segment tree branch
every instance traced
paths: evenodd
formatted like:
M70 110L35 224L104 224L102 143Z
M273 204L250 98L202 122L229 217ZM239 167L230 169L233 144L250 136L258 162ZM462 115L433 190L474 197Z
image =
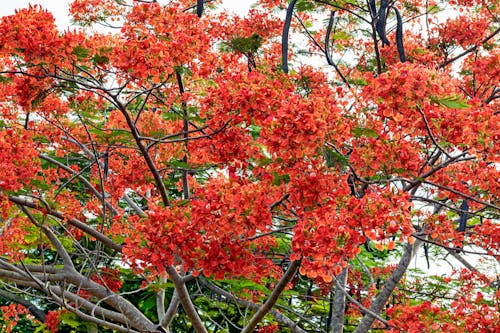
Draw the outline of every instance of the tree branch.
M447 248L445 248L449 254L453 256L456 259L463 265L468 269L471 271L478 272L478 270L471 264L461 255L455 250Z
M173 280L175 288L178 293L180 302L182 305L196 332L201 333L208 333L201 320L190 298L190 296L183 279L179 274L173 266L167 266L166 271L172 280Z
M22 206L31 208L36 209L42 212L42 213L50 215L64 221L66 221L71 225L79 229L89 235L95 238L101 242L105 245L114 250L121 253L122 249L122 245L117 244L112 240L103 234L94 229L88 225L74 218L67 218L60 212L52 209L48 207L42 207L36 203L26 198L19 197L15 196L8 196L9 201Z
M55 248L57 252L61 257L65 266L69 269L74 270L74 266L70 256L67 251L61 243L54 234L50 228L42 223L39 223L26 208L26 207L18 204L18 208L23 211L23 212L35 226L39 227L49 240Z
M56 160L55 160L48 156L43 154L39 154L40 158L49 162L63 169L69 173L73 175L72 176L77 178L84 183L87 187L100 201L105 203L105 204L115 215L118 214L118 213L114 207L108 202L105 199L99 191L84 177L81 174L77 173L72 169Z
M42 322L46 322L45 321L46 314L40 309L31 302L15 294L2 289L0 289L0 298L3 298L7 300L21 305L28 309L33 316Z
M366 313L360 323L354 331L354 333L367 333L371 327L376 318L373 314L379 315L383 308L406 271L412 258L415 254L422 242L422 241L417 238L413 244L407 244L405 251L395 270L385 284L380 292L371 303L370 310L371 313Z
M160 326L164 328L164 329L168 329L170 325L178 310L178 307L180 303L180 300L178 294L176 290L174 290L169 306L162 317L160 319Z
M345 300L345 287L347 280L348 273L348 269L346 266L336 278L336 286L333 303L333 309L332 324L331 333L342 333L344 324Z
M374 312L368 309L350 295L349 295L345 289L341 287L340 283L336 280L335 281L336 286L339 291L340 291L347 297L350 302L357 306L360 311L366 315L370 315L384 324L388 327L390 327L390 326L386 320Z
M438 68L443 68L457 60L466 55L476 50L479 46L479 45L474 45L460 54L448 60L447 60L438 66ZM486 44L485 43L487 42L500 32L500 28L497 28L494 32L485 38L481 41L480 40L480 45Z
M254 303L237 297L223 289L208 281L202 278L201 283L212 291L224 297L228 301L234 302L235 304L254 310L258 310L260 307L260 305ZM300 328L297 323L281 313L282 312L272 309L268 313L275 318L277 322L281 323L289 327L292 333L305 333L305 331Z
M300 266L301 260L291 261L290 265L284 275L276 285L273 291L270 296L266 301L259 309L250 320L246 327L240 333L249 333L253 332L255 328L265 315L270 311L289 282L295 275L297 271Z

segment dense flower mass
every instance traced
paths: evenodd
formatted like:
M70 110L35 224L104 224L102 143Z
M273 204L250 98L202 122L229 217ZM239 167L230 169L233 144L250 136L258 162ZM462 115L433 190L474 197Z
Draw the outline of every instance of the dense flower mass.
M72 0L69 7L73 27L58 30L53 14L36 4L0 18L0 325L2 331L98 332L331 332L380 330L390 332L493 332L499 330L497 261L500 257L500 95L499 0L352 0L346 1L260 0L242 17L221 9L222 1L166 0L150 1ZM437 276L427 273L445 261L454 271Z

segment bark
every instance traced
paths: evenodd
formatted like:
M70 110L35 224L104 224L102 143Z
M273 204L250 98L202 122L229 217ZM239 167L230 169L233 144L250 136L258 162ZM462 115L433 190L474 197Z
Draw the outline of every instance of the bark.
M375 314L379 315L392 294L398 283L405 273L409 265L411 260L423 241L416 239L414 244L407 244L405 251L395 270L387 281L379 294L371 303L369 310ZM354 331L354 333L367 333L376 319L376 318L368 312L362 319L360 323Z
M102 301L123 314L130 322L132 326L140 330L151 330L156 326L140 311L131 303L127 300L88 278L83 276L78 272L74 270L69 270L66 281L85 290Z
M182 305L185 312L189 319L190 319L194 329L198 333L208 333L201 320L196 310L192 301L191 301L189 293L186 287L185 282L179 274L174 267L170 266L165 269L174 283L175 289L179 296L179 300Z
M269 311L270 311L277 301L279 297L289 282L295 275L302 261L298 260L296 261L292 261L286 272L280 280L276 285L273 291L268 299L259 309L250 320L246 327L245 326L241 333L249 333L254 332L254 330L258 324Z
M23 305L26 309L28 309L33 316L42 322L45 322L45 318L46 316L44 312L29 301L13 293L11 293L5 290L0 289L0 298L2 298L10 301L15 303Z
M170 325L177 312L180 301L178 294L176 290L174 290L169 306L162 317L161 316L160 325L161 327L168 330L168 328Z
M219 287L208 281L201 280L202 284L212 291L224 297L228 301L233 302L238 305L249 309L256 310L260 309L260 305L254 303L237 297L225 290ZM300 328L297 323L288 317L276 310L272 309L269 312L270 315L274 317L276 321L285 325L290 328L291 333L305 333L305 331Z
M135 330L131 329L131 322L123 314L104 308L85 299L80 296L62 288L60 286L50 285L49 283L43 284L38 283L39 281L20 280L15 283L19 286L34 288L43 292L55 303L73 312L83 319L100 325L114 329L120 332L138 332ZM122 326L117 323L126 325ZM82 310L88 311L84 313Z
M344 292L347 280L348 273L348 269L346 266L337 277L338 284L335 290L333 305L333 312L331 333L343 333L344 319L345 305L346 301Z

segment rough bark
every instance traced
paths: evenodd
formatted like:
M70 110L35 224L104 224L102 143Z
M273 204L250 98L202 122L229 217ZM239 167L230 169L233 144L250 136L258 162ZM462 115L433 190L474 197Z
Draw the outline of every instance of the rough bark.
M344 320L345 304L346 301L345 294L342 289L346 290L345 289L348 273L348 269L346 266L336 278L338 282L338 286L335 290L334 298L333 303L333 311L332 322L331 333L343 333Z
M197 333L209 333L204 326L202 321L197 312L192 301L191 301L189 293L186 287L185 282L179 274L174 267L170 266L165 269L174 283L175 289L178 294L180 303L181 303L186 314L189 318L194 328Z
M249 333L253 332L256 327L266 314L270 311L289 282L295 275L297 271L300 266L300 260L292 261L286 272L280 280L276 285L273 291L270 296L266 301L259 309L250 320L246 327L242 331L241 333Z
M228 301L233 302L238 305L253 310L258 310L260 307L260 305L254 303L237 297L225 290L219 287L208 281L201 280L202 284L212 291L224 297ZM277 322L281 323L289 327L292 333L305 333L305 331L299 327L297 323L277 310L271 309L268 313L275 318Z
M417 238L413 244L407 244L405 251L396 268L390 277L384 285L380 293L371 303L369 310L377 315L380 314L383 308L389 299L397 285L405 273L414 255L420 246L422 241ZM369 313L365 314L360 323L354 331L354 333L364 333L368 332L376 319L376 318Z

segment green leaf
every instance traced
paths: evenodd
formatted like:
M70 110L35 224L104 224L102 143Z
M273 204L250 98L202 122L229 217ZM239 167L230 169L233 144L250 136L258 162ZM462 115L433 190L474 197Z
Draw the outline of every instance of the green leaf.
M240 37L233 37L229 43L229 46L234 50L244 54L254 53L260 48L262 41L262 37L255 33L248 38Z
M441 8L437 5L431 5L433 6L429 6L428 11L427 9L429 15L430 14L434 14L438 13L444 9Z
M282 184L286 184L290 182L290 177L288 174L280 175L278 173L274 172L273 174L274 178L273 179L272 184L278 186Z
M189 169L190 167L190 165L188 163L178 160L173 159L168 162L169 167L183 169Z
M12 78L7 77L0 75L0 83L8 83L12 81Z
M327 167L334 167L339 166L343 167L348 165L349 161L349 159L343 155L335 151L330 148L325 146L323 149L323 153Z
M431 97L430 99L432 103L440 105L447 108L454 109L461 109L468 108L471 106L465 102L467 101L462 100L459 95L453 95L455 96L442 97L440 98L432 96Z
M378 133L374 130L369 128L364 128L359 127L351 129L351 133L352 135L357 138L362 137L372 138L376 138L378 137Z
M104 65L108 63L109 63L109 57L105 55L95 54L92 58L92 63L95 65ZM79 60L81 60L80 58Z
M335 41L340 40L348 40L352 38L351 34L347 33L346 31L340 30L333 34L333 38Z
M80 62L81 61L89 57L90 53L91 53L89 49L84 48L78 45L73 49L72 54L74 54L77 58Z
M307 0L300 0L295 4L295 8L297 12L303 12L310 11L314 10L315 6L315 3Z
M248 128L251 136L254 140L255 139L259 138L261 130L262 127L260 126L254 125L250 125Z
M37 108L47 97L53 91L49 89L50 90L44 90L39 93L31 102L32 109L33 108Z
M249 290L255 290L260 291L265 294L269 294L269 289L264 286L266 285L259 284L250 280L238 279L227 279L223 282L231 285L231 289L236 291Z
M64 324L67 325L75 329L77 329L83 322L74 314L70 312L64 312L58 315L59 320Z
M190 68L189 67L181 66L174 66L174 70L177 71L175 72L183 76L185 75L190 76L192 76L192 72Z
M156 308L156 298L153 296L151 296L139 302L139 307L142 311L154 313Z
M359 79L349 79L348 82L353 85L358 86L366 86L367 84L367 83L366 79L362 78L357 78Z

